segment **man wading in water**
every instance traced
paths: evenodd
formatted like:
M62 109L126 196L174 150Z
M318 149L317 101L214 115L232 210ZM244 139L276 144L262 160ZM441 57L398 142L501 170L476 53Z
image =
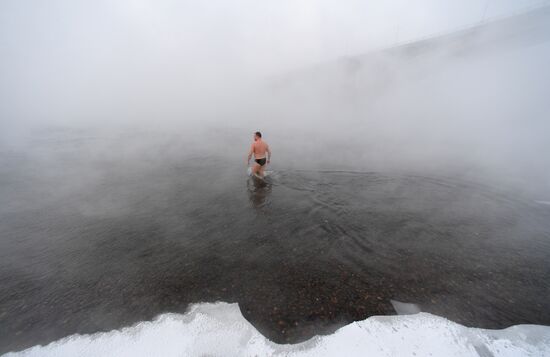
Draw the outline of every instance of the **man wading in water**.
M263 178L264 174L265 165L270 163L271 152L267 143L262 140L262 135L259 131L254 134L254 141L251 146L248 156L247 165L248 165L253 153L255 159L255 163L252 169L252 173L257 176ZM267 163L266 160L266 152L267 154Z

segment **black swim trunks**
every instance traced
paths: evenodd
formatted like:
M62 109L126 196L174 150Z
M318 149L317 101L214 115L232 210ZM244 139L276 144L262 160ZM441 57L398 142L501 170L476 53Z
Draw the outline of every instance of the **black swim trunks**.
M263 158L259 159L255 159L255 162L259 164L260 166L264 166L266 162L266 158Z

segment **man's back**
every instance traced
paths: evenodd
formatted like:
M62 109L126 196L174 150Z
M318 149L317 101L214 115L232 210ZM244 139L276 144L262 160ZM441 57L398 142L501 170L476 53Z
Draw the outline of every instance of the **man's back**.
M264 158L266 157L266 153L268 150L268 144L262 140L257 140L252 144L252 148L254 155L255 159L259 159Z

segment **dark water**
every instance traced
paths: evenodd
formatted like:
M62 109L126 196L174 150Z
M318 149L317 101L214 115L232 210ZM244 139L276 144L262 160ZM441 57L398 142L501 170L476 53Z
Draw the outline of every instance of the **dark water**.
M112 140L105 150L91 149L99 139L83 140L46 140L37 143L32 154L7 149L1 152L0 197L0 352L22 349L73 334L110 330L151 318L163 312L184 312L189 303L222 301L238 303L245 318L269 338L280 343L296 343L317 334L328 333L345 323L379 314L395 314L390 299L418 304L421 309L469 326L500 328L519 323L550 324L550 209L486 187L456 180L398 174L315 171L274 170L265 182L248 179L243 162L187 152L132 150L122 146L113 154Z

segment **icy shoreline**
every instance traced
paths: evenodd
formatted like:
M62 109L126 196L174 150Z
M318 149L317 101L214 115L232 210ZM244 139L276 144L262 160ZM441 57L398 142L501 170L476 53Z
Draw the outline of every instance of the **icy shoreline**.
M443 318L426 313L396 316L376 316L344 326L331 335L315 337L300 344L290 345L275 344L264 337L241 315L238 304L219 303L191 305L185 314L162 314L152 321L138 323L133 326L107 332L88 335L72 335L44 346L36 346L17 353L10 352L3 356L197 356L201 355L218 356L366 356L533 356L550 356L550 326L518 325L502 330L488 330L465 327Z

